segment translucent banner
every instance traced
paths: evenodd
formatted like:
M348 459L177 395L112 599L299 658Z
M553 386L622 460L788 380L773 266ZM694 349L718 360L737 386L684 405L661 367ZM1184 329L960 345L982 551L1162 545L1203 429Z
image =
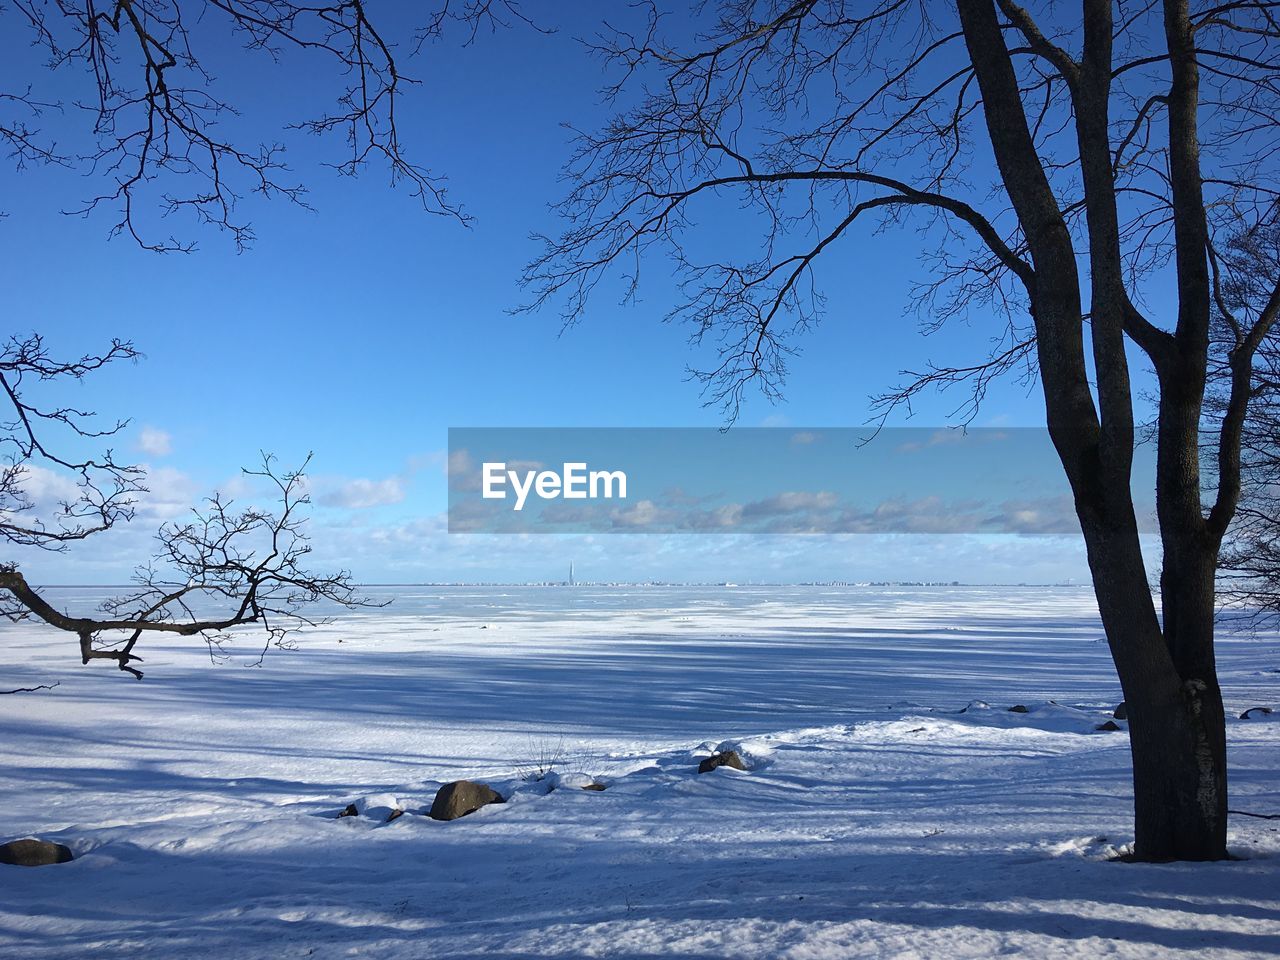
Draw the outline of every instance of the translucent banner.
M1069 488L1047 430L1028 428L888 428L884 429L830 428L450 428L448 529L452 533L706 533L844 534L853 533L962 533L1067 534L1080 532ZM1155 497L1136 495L1140 525L1149 527ZM1144 477L1148 466L1139 447L1134 476Z

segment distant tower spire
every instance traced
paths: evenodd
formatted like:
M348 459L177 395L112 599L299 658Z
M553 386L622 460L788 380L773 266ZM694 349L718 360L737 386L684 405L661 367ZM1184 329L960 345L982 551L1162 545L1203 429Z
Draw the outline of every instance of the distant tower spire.
M575 586L574 569L574 565L571 560L569 571L568 586Z

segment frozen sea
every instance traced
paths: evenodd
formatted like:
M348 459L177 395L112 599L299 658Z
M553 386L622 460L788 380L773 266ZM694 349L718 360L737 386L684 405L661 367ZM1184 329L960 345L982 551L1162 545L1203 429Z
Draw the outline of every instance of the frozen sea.
M1089 589L1065 587L585 587L371 587L389 606L344 613L304 636L299 650L262 652L247 638L217 663L196 640L160 640L141 647L147 678L137 683L107 664L79 665L72 638L29 624L2 626L8 687L58 683L52 691L0 698L4 839L31 834L71 845L78 860L45 869L0 868L0 956L20 958L535 957L1247 957L1280 955L1280 820L1233 816L1230 846L1241 860L1216 865L1123 865L1109 860L1131 837L1127 734L1096 731L1121 698ZM1280 814L1280 721L1231 719L1232 809ZM1225 623L1218 650L1229 713L1280 702L1280 637L1237 630ZM453 823L422 816L440 784L460 777L488 782L509 799ZM738 749L751 769L696 774L698 760L727 745ZM103 590L58 588L50 596L71 612L99 602ZM335 819L353 801L362 815Z

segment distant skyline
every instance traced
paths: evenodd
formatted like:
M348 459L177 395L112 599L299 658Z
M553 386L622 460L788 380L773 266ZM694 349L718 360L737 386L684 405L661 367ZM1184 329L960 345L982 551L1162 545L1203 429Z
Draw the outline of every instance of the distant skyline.
M579 581L569 582L561 580L489 581L438 581L362 582L354 585L364 589L423 587L442 588L525 587L547 589L577 587L598 589L656 587L718 588L724 589L770 587L848 588L852 589L889 587L952 588L1027 587L1078 587L1091 588L1090 584L1069 579L1058 582L1041 582L1025 581L1004 583L990 582L890 580L874 581L751 581L673 581L656 579L631 581ZM41 583L43 589L128 589L129 583Z
M153 530L215 489L252 498L237 470L266 450L295 465L312 450L315 564L347 567L363 582L543 580L576 557L580 575L598 579L770 580L786 569L795 580L954 579L1054 582L1088 576L1079 538L951 535L537 537L446 534L446 430L452 426L721 426L722 412L707 408L685 368L707 362L709 348L690 348L687 330L660 323L673 293L670 278L657 264L638 304L623 308L602 294L588 322L564 332L554 314L511 315L527 295L516 284L522 265L538 251L529 234L558 229L546 206L564 190L556 176L570 149L564 123L587 129L604 122L599 65L576 45L599 12L586 2L556 6L551 37L518 29L432 46L410 69L427 82L407 95L400 118L409 147L449 177L451 194L477 219L472 229L424 214L382 178L342 179L325 167L333 148L305 138L290 140L289 163L310 186L310 210L250 197L243 204L259 240L239 257L226 237L203 230L194 254L158 256L107 236L111 218L63 216L88 190L79 176L57 168L5 169L0 233L12 330L40 330L63 355L93 351L113 336L134 340L146 359L101 372L57 397L131 423L113 442L118 455L147 465L152 490L132 525L52 555L28 550L17 557L35 582L114 583L148 557ZM896 383L901 369L944 356L979 357L991 334L979 316L923 339L908 308L912 284L922 276L915 233L860 234L825 278L827 319L800 342L781 404L748 396L741 425L858 426L870 416L867 397ZM281 83L268 60L227 48L220 82L254 111L245 121L270 132L294 115L283 108L314 95L301 80ZM1040 389L1008 381L991 386L977 425L1043 426ZM927 396L890 423L945 425L960 398ZM39 67L23 36L0 37L1 73L15 77Z

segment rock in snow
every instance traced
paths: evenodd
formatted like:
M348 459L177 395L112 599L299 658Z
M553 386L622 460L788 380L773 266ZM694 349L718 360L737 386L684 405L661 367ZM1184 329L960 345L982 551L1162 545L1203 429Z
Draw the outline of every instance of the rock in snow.
M1021 704L1016 704L1009 707L1008 711L1012 713L1020 713L1024 714L1029 712L1029 708L1025 705Z
M1105 732L1109 732L1120 731L1122 728L1113 720L1109 720L1095 727L1095 730Z
M1240 715L1240 719L1244 720L1253 719L1259 719L1271 715L1273 711L1271 708L1264 706L1258 706L1246 710Z
M1114 720L1127 720L1127 702L1121 702L1115 709L1113 713Z
M67 846L34 838L25 838L11 841L0 845L0 863L24 866L42 866L69 862L74 859L72 852Z
M457 819L467 815L486 805L504 802L504 798L486 784L463 780L448 783L441 787L435 797L429 815L432 819L446 821Z
M706 773L723 766L728 766L741 771L746 771L747 768L736 751L732 750L725 750L702 760L698 768L698 773Z

